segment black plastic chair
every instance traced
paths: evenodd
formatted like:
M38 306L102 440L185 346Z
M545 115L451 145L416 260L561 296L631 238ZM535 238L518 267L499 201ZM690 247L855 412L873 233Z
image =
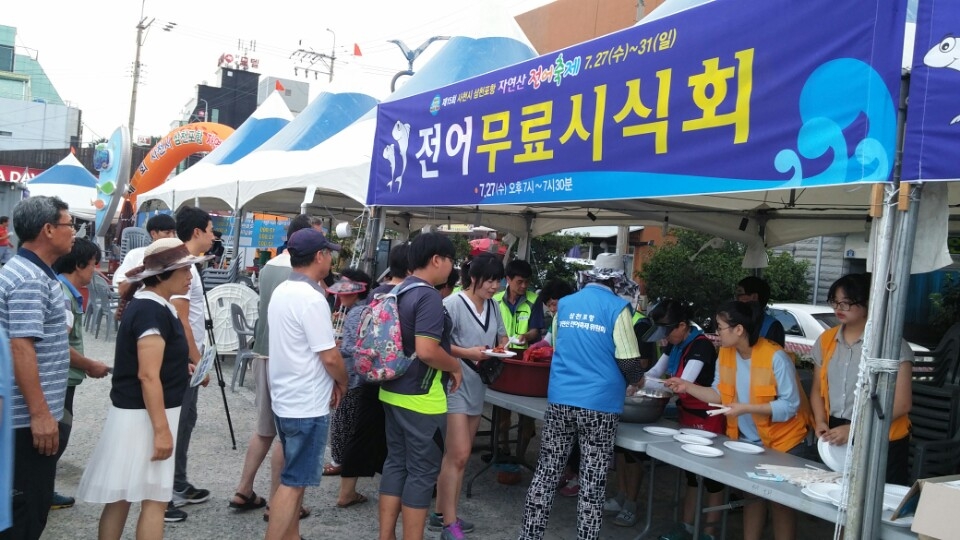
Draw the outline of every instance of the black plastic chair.
M913 381L919 382L933 386L941 386L945 384L960 384L960 321L949 328L933 351L926 353L916 353L913 372Z
M912 426L911 449L911 471L913 479L954 474L960 464L960 406L960 386L949 384L939 387L924 384L914 383L912 387L913 401L909 416Z

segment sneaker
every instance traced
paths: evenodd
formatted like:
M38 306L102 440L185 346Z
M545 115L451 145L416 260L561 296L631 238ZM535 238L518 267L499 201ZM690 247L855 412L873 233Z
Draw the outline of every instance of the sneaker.
M638 517L636 512L624 507L617 515L614 521L614 525L622 527L632 527L638 522Z
M75 498L63 495L55 491L51 500L50 508L54 510L59 509L64 509L73 507L75 504Z
M188 484L186 488L181 491L173 490L173 498L172 502L174 506L179 507L189 504L197 504L205 502L209 500L211 495L209 490L196 488L192 485Z
M580 487L578 478L573 478L567 485L559 490L559 495L566 497L574 497L578 496Z
M442 532L440 536L440 540L465 540L466 537L458 521L450 525L443 527Z
M621 503L619 501L616 497L612 497L606 501L603 506L603 512L605 515L614 516L618 515L622 509Z
M184 522L187 518L187 513L180 509L175 506L173 502L170 502L165 512L164 519L165 522Z
M432 511L429 516L427 525L429 530L434 532L443 530L444 528L442 516ZM473 523L464 520L458 517L457 523L463 533L469 533L473 532L475 527Z

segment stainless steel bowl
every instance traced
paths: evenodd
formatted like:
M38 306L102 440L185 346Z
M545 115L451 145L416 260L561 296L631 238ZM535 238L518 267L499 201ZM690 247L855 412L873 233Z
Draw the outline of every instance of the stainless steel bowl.
M660 419L670 398L669 394L652 392L645 390L636 395L626 397L624 403L624 408L620 421L630 423L653 423Z

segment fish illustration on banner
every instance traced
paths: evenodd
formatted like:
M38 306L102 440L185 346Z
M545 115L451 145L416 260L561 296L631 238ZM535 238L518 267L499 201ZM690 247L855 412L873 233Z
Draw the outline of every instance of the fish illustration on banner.
M913 63L910 75L909 104L905 130L903 164L901 178L906 181L957 180L960 176L960 162L957 158L957 150L960 146L960 37L960 0L937 0L918 3Z
M100 143L95 147L94 156L94 167L99 173L97 188L97 199L92 203L96 210L95 229L95 236L104 237L113 220L119 204L120 196L124 191L130 178L130 169L132 156L130 135L126 126L120 126L113 133L106 143Z
M676 196L889 181L896 155L898 106L906 0L850 0L845 2L777 0L718 0L431 91L379 104L367 203L380 206L531 204Z

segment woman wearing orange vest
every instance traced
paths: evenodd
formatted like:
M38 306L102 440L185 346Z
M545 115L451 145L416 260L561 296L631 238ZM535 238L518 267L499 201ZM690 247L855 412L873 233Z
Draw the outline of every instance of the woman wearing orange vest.
M810 397L815 421L815 434L830 444L842 445L847 443L862 350L870 288L869 276L862 274L849 274L834 282L828 293L828 301L841 324L824 332L814 344L811 352L814 364L814 374ZM895 390L887 460L886 483L907 484L910 424L908 416L912 402L912 390L911 386L913 353L906 341L901 343L900 364Z
M712 387L699 386L677 378L668 379L667 384L677 394L689 394L703 402L721 403L728 408L726 433L728 437L804 457L810 452L805 440L811 418L809 405L799 383L793 363L780 346L759 336L764 311L757 303L728 302L719 309L717 315L717 333L721 343L716 374ZM769 502L773 516L772 523L776 540L793 540L796 532L796 512L789 507ZM766 520L767 503L753 503L744 507L744 540L760 540Z

